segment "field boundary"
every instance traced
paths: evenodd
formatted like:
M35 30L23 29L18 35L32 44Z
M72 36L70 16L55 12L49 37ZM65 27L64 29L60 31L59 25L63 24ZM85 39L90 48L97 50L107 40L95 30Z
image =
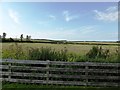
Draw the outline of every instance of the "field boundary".
M3 81L11 82L26 83L30 83L45 84L60 85L85 86L92 86L105 87L114 86L118 87L120 84L120 63L106 63L88 62L70 62L56 61L52 61L46 60L48 61L40 60L20 60L6 59L2 59L4 60L0 60L0 67L2 70L1 74L0 74L2 78L0 79Z

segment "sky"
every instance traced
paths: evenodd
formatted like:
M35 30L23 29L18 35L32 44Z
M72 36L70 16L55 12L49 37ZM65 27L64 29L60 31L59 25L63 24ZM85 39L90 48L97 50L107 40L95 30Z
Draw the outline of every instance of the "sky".
M34 39L46 39L59 40L78 41L114 41L118 40L118 3L116 2L3 2L1 3L0 4L0 33L2 36L2 33L6 31L8 39L9 37L16 38L20 38L21 33L22 34L26 37L26 35L30 35Z

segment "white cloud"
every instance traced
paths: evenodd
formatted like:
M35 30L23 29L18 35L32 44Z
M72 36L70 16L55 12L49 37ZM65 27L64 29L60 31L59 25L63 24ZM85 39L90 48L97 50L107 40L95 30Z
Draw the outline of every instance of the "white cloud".
M34 32L32 32L32 36L38 38L55 39L58 40L56 39L60 40L64 39L69 40L77 40L81 39L79 40L84 39L82 40L86 39L90 39L88 38L93 36L91 36L92 33L96 33L96 26L92 26L88 25L90 26L82 26L78 28L74 28L70 29L69 27L58 27L55 29L53 30L55 31L51 30L43 30L39 32L35 32L37 33L33 35Z
M10 17L15 23L20 24L19 17L19 16L18 12L15 11L11 9L9 9L8 12Z
M71 15L69 11L64 11L63 14L64 17L66 22L68 22L74 19L78 18L78 16L76 15Z
M49 18L53 19L51 20L56 20L56 17L53 15L49 15Z
M68 39L69 37L70 35L70 37L74 35L74 32L71 30L64 30L66 29L61 30L61 27L59 30L57 27L57 29L53 31L51 30L44 30L36 33L38 34L36 34L37 36L37 38L41 38L54 39ZM34 36L33 35L33 37L34 37ZM35 37L36 37L36 36L35 36Z
M83 26L78 29L81 34L85 35L86 34L90 34L96 31L96 26L94 25L92 26Z
M113 6L108 8L105 10L109 12L116 11L117 10L117 6Z
M118 19L118 13L117 6L112 6L114 7L110 7L103 11L94 10L94 12L96 15L96 19L104 21L110 21L111 22L119 20Z

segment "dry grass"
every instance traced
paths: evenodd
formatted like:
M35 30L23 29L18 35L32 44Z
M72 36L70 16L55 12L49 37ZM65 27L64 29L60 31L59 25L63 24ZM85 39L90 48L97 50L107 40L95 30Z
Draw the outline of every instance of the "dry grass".
M38 43L18 43L18 45L22 45L24 47L41 48L42 47L50 47L54 49L59 50L66 48L68 51L68 52L72 53L70 52L79 54L83 55L87 53L93 46L96 46L94 45L85 45L71 44L52 44ZM115 52L118 48L118 46L112 45L103 45L103 49L109 49L111 53ZM15 44L13 43L2 43L2 46L0 43L0 47L1 47L1 45L3 50L9 48L9 46Z
M75 43L87 44L104 44L113 45L117 45L119 43L115 42L77 42Z

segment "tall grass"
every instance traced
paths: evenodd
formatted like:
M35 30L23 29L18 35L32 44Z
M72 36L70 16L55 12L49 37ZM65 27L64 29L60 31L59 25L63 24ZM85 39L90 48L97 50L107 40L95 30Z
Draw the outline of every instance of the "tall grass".
M22 46L17 44L18 43L14 43L16 44L10 45L8 49L3 50L2 54L2 58L6 58L17 59L27 59L28 57L26 53L24 51Z
M28 57L29 55L28 59L32 60L36 59L37 60L46 60L59 61L67 61L68 57L67 59L67 51L66 50L56 51L55 49L51 49L50 47L43 48L42 46L42 48L38 49L40 48L32 48L29 50Z
M10 46L8 49L4 50L3 50L2 54L3 54L2 58L7 58L18 59L39 60L44 60L59 61L67 61L72 62L76 61L78 62L82 61L86 62L84 61L100 62L119 62L118 54L118 50L117 49L115 53L111 53L108 48L107 50L106 48L106 50L101 47L103 46L93 46L90 50L86 55L82 55L73 53L69 53L67 49L66 50L66 46L64 49L58 51L58 50L53 49L50 47L33 48L25 48L25 47L23 48L20 44L19 46L16 42L16 44Z
M118 50L117 49L115 53L111 53L109 49L104 50L102 47L103 46L93 46L91 50L86 54L86 57L91 59L92 60L99 62L99 61L104 62L119 62L118 54Z

